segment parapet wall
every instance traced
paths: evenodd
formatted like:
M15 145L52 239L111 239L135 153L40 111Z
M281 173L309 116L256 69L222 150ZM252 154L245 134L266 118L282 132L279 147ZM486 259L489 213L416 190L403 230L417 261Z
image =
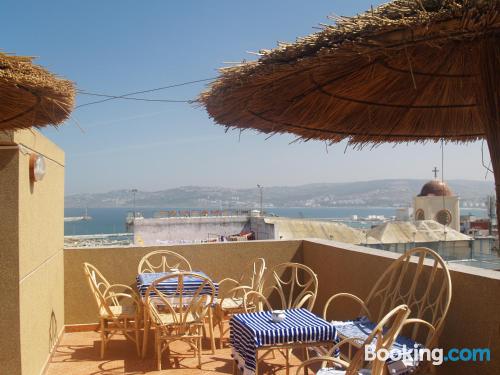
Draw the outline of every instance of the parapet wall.
M125 248L77 248L64 250L65 284L65 310L66 324L70 325L96 323L98 319L96 303L84 275L83 268L83 262L93 263L111 283L119 283L129 285L136 289L136 282L137 270L140 259L148 253L163 247L127 247ZM162 248L179 253L189 261L193 270L202 271L215 281L228 277L238 279L242 272L250 267L251 262L258 257L264 257L268 267L285 262L303 262L301 251L301 240L294 241L251 241L169 246Z

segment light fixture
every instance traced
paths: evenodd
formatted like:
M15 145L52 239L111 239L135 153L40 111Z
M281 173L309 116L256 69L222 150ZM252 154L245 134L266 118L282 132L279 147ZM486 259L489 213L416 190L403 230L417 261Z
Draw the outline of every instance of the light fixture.
M36 154L31 154L30 157L29 164L30 180L33 182L41 181L45 175L46 172L46 168L45 159L42 155Z

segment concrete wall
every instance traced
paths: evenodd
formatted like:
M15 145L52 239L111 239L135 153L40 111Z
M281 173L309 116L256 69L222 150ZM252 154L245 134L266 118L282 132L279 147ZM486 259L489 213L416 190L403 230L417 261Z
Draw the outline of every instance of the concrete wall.
M229 216L227 217L193 217L181 218L177 217L167 218L137 219L134 222L134 240L135 244L149 246L154 246L172 243L180 243L186 239L196 242L206 241L210 235L221 236L219 235L227 236L240 233L244 229L249 229L249 219L245 216Z
M83 272L83 263L88 262L96 266L111 283L121 283L135 287L135 280L139 261L144 255L162 247L133 247L135 248L64 249L65 285L65 321L67 325L93 323L97 322L97 310L96 303L91 294ZM269 267L279 263L291 261L302 262L301 251L301 241L251 241L247 242L215 243L199 245L185 245L169 246L168 250L177 252L188 259L193 269L202 271L216 281L226 277L238 278L245 266L258 257L264 257Z
M0 228L2 239L2 251L1 272L3 279L2 293L7 293L2 299L2 334L0 340L2 370L9 374L38 375L42 370L64 325L63 249L64 211L64 152L36 131L19 131L0 134L0 143L3 147L0 151L0 194L2 205L2 224ZM46 177L41 181L31 184L29 176L29 153L37 153L45 156L46 166ZM20 146L20 149L4 149L11 146Z
M250 225L251 229L255 234L256 240L269 240L278 239L275 231L276 227L274 224L270 224L266 222L266 218L262 216L255 216L250 218Z
M439 346L448 349L453 347L462 348L491 348L491 362L476 363L472 362L448 362L437 368L437 373L454 375L467 374L500 374L500 273L458 265L449 265L453 289L452 301L443 332L440 337ZM374 284L383 272L399 254L329 241L303 241L303 262L317 272L319 281L319 290L316 305L316 312L320 314L327 299L336 293L347 292L357 295L362 299L366 297ZM353 304L343 303L334 312L333 319L346 319L354 317L359 313L359 308Z

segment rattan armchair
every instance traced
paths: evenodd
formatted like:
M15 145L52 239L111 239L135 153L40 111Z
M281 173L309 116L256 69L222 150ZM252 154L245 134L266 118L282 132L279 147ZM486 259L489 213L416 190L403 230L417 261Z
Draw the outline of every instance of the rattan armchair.
M407 342L419 342L429 349L437 346L439 335L442 330L452 297L452 286L449 271L445 262L436 252L428 248L418 247L408 251L392 263L386 270L375 284L365 300L348 293L339 293L329 298L324 307L323 316L326 320L330 308L341 300L346 299L356 302L361 308L360 316L365 316L372 322L378 321L389 311L399 304L406 304L411 310L414 326L409 332L403 332L405 336L401 335L399 340ZM340 338L347 338L340 329L338 330ZM427 268L423 265L427 261ZM416 264L412 261L416 259Z
M267 273L258 291L250 291L244 294L244 304L245 312L271 310L281 310L303 308L311 311L314 305L316 299L318 287L318 282L317 275L308 267L299 263L286 262L277 265L271 268ZM289 360L291 352L291 348L281 348L277 347L268 349L258 360L263 361L269 353L273 355L275 350L282 354L286 362L287 374L289 367ZM303 347L305 358L308 358L308 352L307 347Z
M140 328L142 312L141 311L141 302L139 296L131 287L121 284L110 284L97 268L88 263L84 263L84 270L92 292L96 300L99 312L99 327L101 342L100 356L103 358L107 344L114 334L120 332L135 343L138 355L140 355Z
M171 270L186 271L191 271L192 269L190 264L188 260L179 254L172 251L166 250L158 250L149 253L144 256L139 263L138 268L138 274L145 273L158 273L167 272Z
M346 338L341 341L331 348L331 353L335 353L341 350L344 345L349 345L349 350L353 344L361 348L361 350L357 350L351 360L347 360L332 356L323 356L317 357L304 361L297 369L296 375L298 375L303 371L307 375L307 368L320 365L322 369L315 373L323 375L361 375L365 374L376 375L383 375L387 373L386 362L376 358L370 362L365 361L364 357L366 348L370 346L376 351L383 349L389 351L398 337L410 314L410 310L407 305L399 305L385 315L366 338ZM326 364L331 364L332 367L325 368ZM343 370L338 369L340 366Z
M158 370L161 370L161 359L163 352L169 351L169 344L175 341L183 341L189 344L198 360L198 368L201 368L201 350L204 324L207 313L214 301L216 292L215 286L210 279L195 273L185 272L178 272L155 280L146 292L145 307L149 316L149 323L155 330L155 353ZM194 290L185 291L184 280L185 275L200 280L200 285ZM158 287L159 284L170 279L176 279L177 287L176 291L168 292ZM145 333L148 328L145 326Z
M256 306L244 306L244 298L245 294L251 291L259 291L264 275L266 267L264 258L257 258L244 269L238 280L226 278L219 282L219 297L216 301L215 310L215 324L218 325L220 333L220 347L222 350L224 336L228 328L225 328L225 323L229 320L231 316L237 313L241 313L253 310Z
M314 305L316 299L318 287L318 280L316 274L308 267L302 264L287 262L272 267L267 273L258 291L250 291L244 294L245 301L244 305L247 309L247 312L256 308L257 311L281 309L304 308L311 311Z

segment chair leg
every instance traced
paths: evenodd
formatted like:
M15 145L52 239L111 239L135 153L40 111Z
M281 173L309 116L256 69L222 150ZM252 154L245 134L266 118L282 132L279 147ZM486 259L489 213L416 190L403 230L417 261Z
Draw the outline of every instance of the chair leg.
M100 353L100 358L102 359L104 358L105 344L106 344L105 339L106 341L105 328L104 320L102 317L100 320L100 336L101 340Z
M219 319L219 325L218 323L220 334L220 338L219 345L220 349L223 349L224 333L224 319L225 318L221 317Z
M135 330L136 348L137 354L139 358L141 357L140 338L140 325L139 318L138 314L135 318Z
M197 348L198 363L198 367L200 370L202 366L201 361L201 352L202 340L200 336L197 340L198 343Z
M144 329L143 338L142 349L142 353L141 357L144 359L147 353L148 337L150 325L150 323L146 310L144 313Z
M209 307L208 315L209 323L209 333L210 337L211 347L212 354L215 354L215 339L214 335L213 318L213 308L211 307Z
M158 330L156 330L155 333L155 348L157 364L157 370L160 371L161 371L161 358L162 354L161 347L161 341L158 336Z

